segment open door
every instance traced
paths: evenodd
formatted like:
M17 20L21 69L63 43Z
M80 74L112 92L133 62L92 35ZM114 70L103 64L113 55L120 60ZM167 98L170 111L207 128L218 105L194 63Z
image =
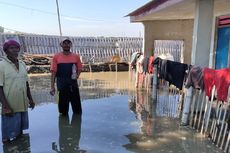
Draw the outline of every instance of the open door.
M228 53L228 68L230 68L230 40L229 40Z
M226 68L230 66L230 55L229 51L230 49L229 45L230 37L230 15L226 16L219 17L218 33L217 44L216 53L215 68L217 69Z

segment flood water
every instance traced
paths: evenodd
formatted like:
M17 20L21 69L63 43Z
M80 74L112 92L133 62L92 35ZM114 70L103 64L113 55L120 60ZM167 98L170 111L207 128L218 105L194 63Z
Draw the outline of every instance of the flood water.
M7 145L0 145L0 152L7 153L98 153L215 153L222 152L205 138L201 137L198 133L188 128L179 126L177 107L179 107L177 103L169 104L162 100L154 104L151 99L151 91L141 90L134 89L134 83L130 82L130 78L128 72L121 72L117 73L113 72L102 73L83 73L79 81L79 85L81 93L83 112L82 116L72 115L71 110L68 117L59 116L57 108L57 97L51 97L48 92L50 85L50 81L49 76L30 76L30 83L34 99L36 103L36 107L33 111L29 110L30 127L23 136Z

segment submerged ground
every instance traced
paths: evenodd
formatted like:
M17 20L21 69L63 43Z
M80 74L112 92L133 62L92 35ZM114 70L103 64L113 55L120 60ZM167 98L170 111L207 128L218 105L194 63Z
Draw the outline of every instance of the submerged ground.
M0 145L0 152L7 153L25 153L29 152L34 153L86 153L152 153L217 153L221 151L208 141L193 130L188 128L179 126L178 112L177 110L178 104L173 102L167 104L162 97L160 101L153 103L151 99L151 91L143 90L136 90L128 72L102 72L98 73L83 73L79 81L81 93L83 112L82 116L73 115L71 110L68 117L59 116L57 106L56 97L51 97L48 92L49 90L49 76L30 76L30 83L32 88L33 96L37 106L33 111L29 110L30 122L30 127L21 138L7 145Z

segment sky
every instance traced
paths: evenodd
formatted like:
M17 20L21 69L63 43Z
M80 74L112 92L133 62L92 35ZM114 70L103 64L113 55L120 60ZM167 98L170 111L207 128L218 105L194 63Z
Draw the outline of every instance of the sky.
M58 0L61 17L62 33L66 36L105 36L107 37L112 36L116 37L120 36L131 37L136 37L143 36L143 25L140 23L130 23L129 17L123 17L148 2L150 0ZM57 16L56 0L0 0L0 26L22 32L38 34L59 35L58 17Z

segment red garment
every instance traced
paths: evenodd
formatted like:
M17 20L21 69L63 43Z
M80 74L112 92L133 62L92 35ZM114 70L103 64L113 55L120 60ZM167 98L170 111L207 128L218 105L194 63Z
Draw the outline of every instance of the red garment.
M224 101L226 102L227 100L228 93L228 89L230 85L230 68L228 68L216 70L208 68L204 68L204 86L206 94L209 97L211 97L211 92L214 85L216 86L217 94L217 100Z
M154 60L154 56L150 56L149 58L148 69L148 73L151 74L152 73L153 75L154 71L154 67L153 64Z
M204 73L203 71L204 75L204 86L205 92L208 97L212 97L211 96L212 87L213 87L215 83L214 82L215 75L215 71L214 69L204 68Z
M75 63L78 71L81 71L83 66L82 65L80 58L80 56L74 53L68 54L70 55L64 55L63 52L58 52L60 53L55 54L52 61L50 70L54 72L58 72L57 71L58 64L62 64Z

